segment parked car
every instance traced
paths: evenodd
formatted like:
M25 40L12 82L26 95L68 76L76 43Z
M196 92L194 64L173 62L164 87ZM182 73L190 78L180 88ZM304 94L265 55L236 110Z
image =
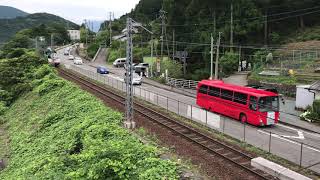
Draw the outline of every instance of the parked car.
M100 67L97 67L97 73L102 74L109 74L109 72L107 68L102 66L98 66Z
M135 73L133 75L133 79L132 84L135 85L141 85L142 83L142 77ZM126 73L124 77L124 81L126 84Z
M126 63L126 58L120 58L118 59L117 59L114 61L113 66L118 67L124 67L124 66Z
M137 65L135 66L140 66L147 67L148 69L149 65L148 63L140 63Z
M68 59L70 60L74 60L76 58L72 55L69 55Z
M82 65L83 63L82 59L80 57L76 57L74 60L74 64L78 65Z

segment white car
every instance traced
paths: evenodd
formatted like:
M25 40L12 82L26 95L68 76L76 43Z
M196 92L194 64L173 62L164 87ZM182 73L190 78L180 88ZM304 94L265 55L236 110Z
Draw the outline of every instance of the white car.
M74 64L78 65L82 65L83 63L82 59L80 57L76 57L73 61L74 61Z
M126 63L126 58L120 58L116 59L113 63L113 66L116 67L124 67L124 66Z
M141 85L142 83L142 77L136 74L134 74L132 84L135 85ZM126 83L126 75L124 78L124 82Z
M69 55L68 59L70 60L74 60L76 58L72 55Z

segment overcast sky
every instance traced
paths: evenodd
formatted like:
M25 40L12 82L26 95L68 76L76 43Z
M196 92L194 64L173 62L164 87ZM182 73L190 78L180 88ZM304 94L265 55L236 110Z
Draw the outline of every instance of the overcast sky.
M0 5L11 6L22 10L28 13L45 12L57 15L72 21L79 24L83 22L84 19L97 20L105 20L107 17L109 20L109 12L114 12L116 18L122 15L131 11L140 0L49 0L0 0Z

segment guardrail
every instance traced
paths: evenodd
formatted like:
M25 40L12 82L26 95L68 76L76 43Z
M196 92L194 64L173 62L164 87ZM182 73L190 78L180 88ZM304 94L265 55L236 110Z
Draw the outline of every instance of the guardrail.
M200 81L187 80L181 79L177 79L168 77L166 83L166 84L170 86L179 88L192 89L196 89L199 82Z

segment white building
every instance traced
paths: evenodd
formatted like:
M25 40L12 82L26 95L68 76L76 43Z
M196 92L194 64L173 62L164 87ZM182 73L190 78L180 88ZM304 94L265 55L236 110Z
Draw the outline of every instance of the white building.
M80 40L80 30L68 30L68 32L69 36L72 41Z
M318 81L310 85L301 85L297 86L296 99L296 108L305 110L308 106L312 106L314 100L319 99L320 99L320 81Z

